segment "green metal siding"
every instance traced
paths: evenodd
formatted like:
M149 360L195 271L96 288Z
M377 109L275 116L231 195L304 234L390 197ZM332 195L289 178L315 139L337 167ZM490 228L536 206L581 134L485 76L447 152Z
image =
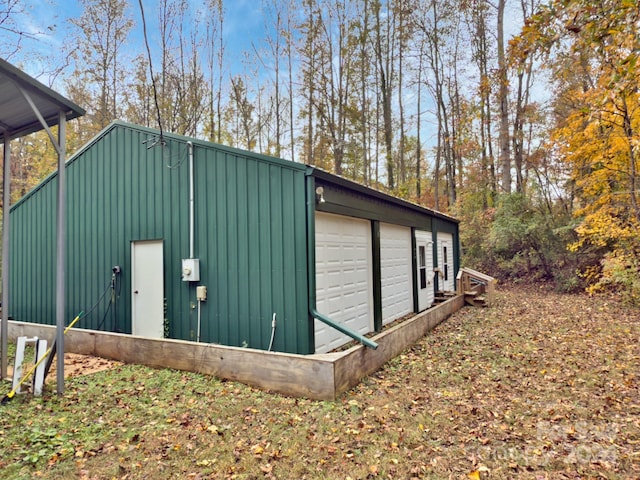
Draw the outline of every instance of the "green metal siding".
M35 323L55 324L55 234L56 216L50 212L49 206L55 206L57 202L57 183L54 178L50 183L50 188L40 190L36 192L45 208L38 208L34 203L11 212L11 222L10 295L10 309L9 316L19 320L26 318ZM51 305L52 309L40 310L39 305Z
M196 162L196 235L195 256L201 258L201 284L209 286L209 298L201 307L212 320L202 327L202 341L267 349L270 340L272 315L276 312L277 324L274 346L278 350L308 353L310 349L307 338L306 240L304 170L288 168L225 151L201 150L196 146L196 159L201 154L205 154L205 161ZM182 338L190 332L180 332L177 336Z
M195 284L208 286L208 300L201 305L201 341L266 349L270 339L272 313L278 314L274 350L301 353L312 353L307 310L307 253L305 213L305 166L194 140L195 214L195 257L200 259L200 282L182 282L181 277L181 259L189 257L189 199L188 150L186 138L168 135L166 147L148 148L155 131L117 123L108 128L67 163L67 316L71 319L78 311L97 306L79 325L85 328L131 332L131 242L139 240L164 240L164 284L170 337L195 340L197 318ZM17 320L55 324L55 222L57 177L53 175L12 209L11 314ZM112 296L110 286L113 265L123 267L114 291L116 302L107 309Z

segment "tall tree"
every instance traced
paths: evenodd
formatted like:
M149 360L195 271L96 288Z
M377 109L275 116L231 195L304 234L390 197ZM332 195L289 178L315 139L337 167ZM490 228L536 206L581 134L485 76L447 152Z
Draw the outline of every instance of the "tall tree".
M352 5L348 2L331 2L326 0L318 16L319 40L315 47L318 53L316 76L314 80L316 84L315 91L317 95L314 106L319 118L319 128L324 137L321 141L327 141L331 151L333 163L333 171L339 175L343 175L345 153L348 136L348 126L349 100L352 93L353 76L352 65L353 59L348 48L349 30L352 19Z
M303 127L303 157L305 162L311 165L315 165L317 161L314 147L315 141L316 95L316 85L315 81L316 67L319 61L318 56L318 51L316 47L319 43L319 22L320 12L316 0L303 0L304 12L304 18L298 27L305 41L299 46L298 53L301 59L300 80L301 85L300 89L305 102L301 109L301 117L305 123Z
M498 84L499 122L499 156L501 168L502 186L502 191L506 193L510 193L512 180L511 173L511 157L510 150L509 119L508 98L509 94L507 64L505 50L504 13L505 15L506 0L498 0L497 9L497 27L496 31L497 39L497 56L498 66L497 77Z
M518 43L520 52L538 51L551 66L560 94L556 100L557 123L554 134L557 155L572 169L572 181L579 204L576 213L581 222L577 229L579 239L571 248L585 252L599 250L604 252L604 258L594 277L600 283L636 289L634 294L640 299L640 286L637 281L640 253L640 244L637 233L640 229L639 176L640 166L638 143L640 124L640 83L639 65L640 39L637 34L637 27L640 23L640 12L635 3L622 0L578 0L564 1L554 0L540 10L526 25Z
M162 0L159 5L158 16L161 45L161 68L158 81L159 117L164 129L185 135L195 135L201 130L204 119L206 96L207 90L205 86L203 69L199 53L203 40L198 36L200 22L191 13L186 0ZM187 29L187 24L194 27Z
M272 115L274 132L272 144L274 148L274 155L280 158L282 146L282 119L281 72L281 63L283 50L282 41L283 19L283 13L280 2L272 0L267 4L265 0L262 7L268 12L266 18L269 25L273 30L273 35L268 34L266 42L269 48L269 55L270 65L265 64L265 56L256 51L256 56L262 64L263 68L273 70L272 80L273 94L271 98L274 114Z
M457 6L447 1L432 0L421 4L414 12L413 21L424 37L426 42L425 56L431 74L429 78L425 78L426 85L430 90L435 104L437 127L437 141L435 149L434 188L435 208L440 209L440 177L443 169L445 174L446 196L448 205L452 207L457 197L456 172L458 165L455 131L456 125L456 109L457 75L456 64L460 61L458 57L457 12Z
M294 52L296 48L296 41L294 27L294 14L296 7L294 0L289 0L285 25L283 33L285 44L285 50L287 63L288 111L290 160L296 161L295 144L295 107L294 109L296 90L295 92L294 73Z
M387 176L387 186L392 191L396 186L396 175L393 154L393 136L394 131L392 117L392 107L394 72L394 65L393 58L395 54L395 47L392 24L394 16L387 1L383 4L381 0L374 0L374 6L375 24L373 32L374 36L374 48L376 59L379 87L379 93L383 116L383 129L385 152L385 164Z
M526 133L525 131L529 115L534 107L531 102L531 92L533 85L533 74L534 60L531 55L517 56L512 56L513 67L516 71L516 96L514 108L512 144L513 148L513 164L516 176L516 191L522 193L525 191L527 170L526 159ZM525 19L532 15L536 7L536 0L521 0L521 8L522 14Z
M371 168L371 158L370 149L373 142L372 137L373 125L370 118L373 110L371 88L371 64L373 57L369 38L371 34L371 4L369 0L364 0L358 3L358 11L357 15L359 19L355 24L354 37L357 59L356 69L359 74L357 81L359 85L356 95L357 108L353 109L357 112L357 118L353 120L358 123L357 129L359 133L362 162L362 181L367 185L371 184L372 179Z
M470 41L472 56L477 72L477 107L479 111L480 119L478 127L480 159L480 187L482 191L482 207L486 208L493 205L493 201L497 188L495 161L493 150L493 104L492 100L493 84L491 76L492 62L494 57L493 46L490 38L489 17L490 12L488 2L479 1L463 5L464 10L471 34Z
M124 50L124 46L133 25L132 19L128 11L128 2L124 0L79 0L84 10L79 18L71 19L71 23L79 29L76 36L78 48L72 53L75 59L76 77L86 76L88 84L85 88L93 101L81 103L90 107L88 113L90 124L85 126L96 133L122 114L121 98L128 62Z
M268 76L269 82L270 123L264 126L270 129L268 151L278 157L282 157L286 148L285 141L286 131L290 131L289 140L293 141L293 63L293 48L292 11L288 3L275 0L262 0L262 6L264 14L265 29L268 33L264 42L265 48L259 48L253 44L256 61L264 72L271 72ZM292 143L288 149L293 160L295 155ZM285 68L287 73L283 74Z
M409 20L411 13L410 1L406 0L399 0L394 3L394 15L396 19L397 45L397 57L398 61L397 70L398 79L397 84L398 93L397 97L398 107L399 139L398 153L399 181L399 185L404 185L407 181L406 148L406 126L404 104L404 91L403 93L404 81L405 59L408 42L412 33L410 29L411 24Z
M416 86L417 90L416 115L417 132L416 145L416 161L415 180L416 200L419 204L422 199L422 126L422 102L425 64L425 50L427 43L424 37L420 37L417 50L418 60L416 75Z
M254 114L256 108L249 99L245 80L239 75L231 78L231 101L227 108L226 117L228 124L227 131L230 136L227 140L231 145L249 150L254 150L257 144L258 132Z
M206 7L206 37L205 48L207 63L208 106L207 111L208 117L205 123L205 132L210 141L222 143L222 125L223 121L222 114L223 80L225 76L225 52L226 48L223 29L224 23L224 8L222 0L208 0Z

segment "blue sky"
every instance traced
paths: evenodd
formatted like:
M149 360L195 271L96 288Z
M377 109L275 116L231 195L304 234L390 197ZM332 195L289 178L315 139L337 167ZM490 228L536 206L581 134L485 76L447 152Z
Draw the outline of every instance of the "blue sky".
M82 6L78 0L22 0L23 12L15 16L19 28L33 36L33 38L23 38L20 51L7 59L47 85L64 90L61 85L56 85L60 79L52 78L50 72L64 63L63 53L72 36L74 28L68 19L81 16ZM225 15L223 27L227 59L240 58L240 52L251 49L251 41L258 42L264 29L264 24L259 0L237 0L224 2ZM130 7L129 12L135 24L129 39L129 43L136 54L144 53L141 14L138 0L129 0ZM159 37L157 26L157 0L143 0L144 9L150 46L153 56L158 52L153 49ZM193 5L192 12L196 11L203 2L199 0L188 0ZM9 34L0 30L0 43L7 43Z
M73 68L69 65L55 77L51 72L65 64L65 51L73 47L70 43L75 28L68 19L80 17L83 9L79 0L20 0L20 5L24 6L24 12L16 17L19 27L34 35L36 39L24 39L21 51L7 60L62 94L66 93L64 78L72 73ZM266 35L265 18L261 9L264 0L223 0L224 4L225 76L241 72L244 68L242 52L253 52L252 42L259 49ZM158 0L143 0L150 46L154 62L154 71L158 72L157 57L160 53L158 27ZM146 54L143 40L141 15L138 0L129 0L129 16L134 20L134 27L130 35L127 53L131 61L139 54ZM420 109L425 112L422 121L425 131L423 139L433 140L435 131L432 101L425 91ZM509 10L507 14L507 30L512 33L517 31L521 22L517 13L518 7L516 0L508 2ZM197 11L207 1L203 0L187 0L191 6L190 10L197 19ZM6 33L0 27L0 56L7 41ZM415 93L406 88L403 93L408 99L407 104L415 103ZM273 73L268 66L260 64L261 75L267 77ZM538 88L533 94L542 101L549 93ZM545 83L538 83L544 89Z

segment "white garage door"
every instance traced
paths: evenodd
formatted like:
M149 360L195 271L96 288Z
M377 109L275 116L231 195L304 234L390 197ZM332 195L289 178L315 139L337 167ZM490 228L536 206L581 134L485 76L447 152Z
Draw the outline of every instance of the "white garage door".
M389 323L413 311L412 261L411 242L411 229L402 226L380 223L380 230L381 287L382 301L382 314L383 324Z
M316 234L316 305L319 312L355 331L365 335L373 330L372 285L371 227L369 221L350 217L316 212L315 224ZM319 321L315 320L315 344L317 353L325 353L345 344L353 339Z
M437 232L438 252L438 266L440 270L439 279L439 289L445 291L455 291L454 265L453 258L453 235L449 233Z

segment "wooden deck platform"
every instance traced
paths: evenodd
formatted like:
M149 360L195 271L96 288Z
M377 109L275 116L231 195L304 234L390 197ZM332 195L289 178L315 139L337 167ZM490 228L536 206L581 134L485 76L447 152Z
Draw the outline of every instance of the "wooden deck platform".
M372 337L379 345L377 351L358 345L341 352L310 355L299 355L168 339L152 339L130 335L79 329L70 330L65 337L65 348L67 352L89 355L159 368L167 368L196 372L236 381L281 394L321 400L333 400L360 382L363 378L379 369L383 364L400 353L465 304L464 295L460 294ZM51 339L55 338L55 327L23 322L9 321L9 338L14 340L18 335Z

